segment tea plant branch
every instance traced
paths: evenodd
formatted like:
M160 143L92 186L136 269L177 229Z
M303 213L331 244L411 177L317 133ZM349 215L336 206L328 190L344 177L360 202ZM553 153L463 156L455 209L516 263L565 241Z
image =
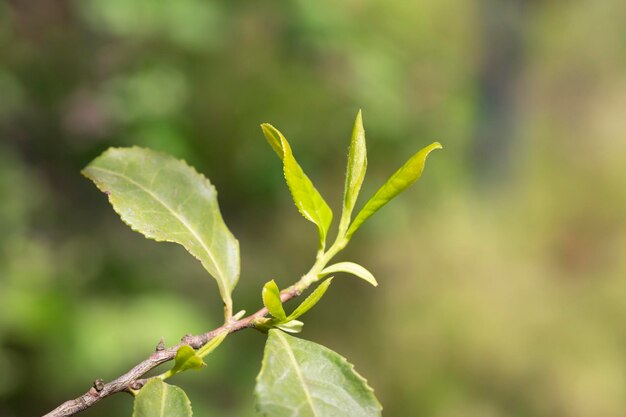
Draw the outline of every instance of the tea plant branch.
M148 379L142 379L143 375L160 365L174 359L179 348L184 345L189 345L195 349L199 349L221 333L226 331L230 334L248 328L253 328L255 324L255 319L262 318L268 314L267 308L263 307L255 313L241 319L227 323L209 332L199 335L187 335L183 337L181 342L171 347L161 350L157 350L146 359L136 365L127 372L110 382L103 384L101 380L97 380L89 391L74 399L67 401L43 417L64 417L74 415L85 410L101 400L119 392L128 392L141 389ZM282 301L286 302L302 294L297 284L281 292L280 297Z
M225 332L231 334L244 329L257 327L258 321L268 315L268 307L263 307L254 313L238 320L231 319L219 327L201 335L185 335L179 344L163 349L159 343L155 352L146 359L136 365L129 371L108 383L104 383L100 380L96 380L91 388L84 394L72 400L67 401L42 417L64 417L74 415L85 410L101 400L119 392L133 392L141 389L149 379L142 379L143 375L160 365L174 359L180 347L187 345L197 350L201 348L219 335ZM323 276L322 271L328 262L340 251L346 246L347 242L340 234L332 246L326 252L320 251L313 266L300 280L280 293L280 299L283 304L299 296L309 287Z
M317 415L319 410L326 410L319 416L355 415L366 417L380 417L382 408L366 381L344 357L321 345L284 334L301 332L303 323L297 319L311 309L323 296L333 280L328 275L339 272L350 273L377 287L377 281L367 269L353 262L328 263L346 246L357 229L377 211L420 178L428 153L442 146L436 142L420 150L389 178L352 218L367 166L365 139L360 111L356 118L349 151L342 210L336 237L332 245L327 246L327 237L333 218L333 212L296 160L284 135L268 123L261 126L267 140L282 162L285 179L295 205L304 218L316 225L318 232L318 251L312 267L296 283L281 291L274 280L267 282L261 292L263 308L245 318L243 310L233 315L232 292L238 281L240 272L239 243L224 223L217 201L217 192L209 180L183 161L155 151L139 148L111 148L95 159L81 172L106 194L114 209L128 226L150 239L180 244L199 261L216 282L225 307L225 324L207 333L184 336L179 344L166 348L161 341L153 354L108 384L98 379L85 394L62 404L43 417L63 417L73 415L118 392L127 392L135 396L133 417L153 417L157 415L192 417L191 404L183 389L163 382L175 374L205 366L204 358L220 345L229 334L249 327L268 334L263 360L255 389L258 411L265 416L277 417ZM312 285L323 280L289 315L282 304L299 296ZM160 375L146 378L146 373L173 359L174 366ZM301 395L315 389L315 395L309 397L304 409ZM319 366L301 367L302 363L313 363ZM328 385L327 381L343 381Z

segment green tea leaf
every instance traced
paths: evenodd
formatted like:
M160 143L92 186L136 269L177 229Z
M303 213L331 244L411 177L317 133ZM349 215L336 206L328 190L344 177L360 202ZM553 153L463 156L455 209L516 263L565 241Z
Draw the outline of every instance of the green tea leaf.
M304 323L298 320L292 320L284 323L276 324L275 327L289 333L300 333L302 330Z
M239 279L239 244L224 223L219 209L216 190L209 180L182 161L152 150L134 147L130 148L111 148L90 163L81 173L93 181L100 190L107 194L112 205L123 221L136 231L151 239L179 243L199 260L207 271L216 279L222 297L227 307L232 305L231 294Z
M377 281L371 273L361 265L351 262L340 262L327 267L321 272L322 275L339 272L344 272L352 274L363 279L369 283L374 286L378 285Z
M228 330L224 330L208 341L205 345L198 349L197 354L200 358L203 358L215 350L225 339L228 336L229 332Z
M319 233L320 247L324 248L327 233L333 218L332 211L295 159L286 138L275 128L271 124L263 123L261 127L266 138L283 162L284 175L292 196L294 202L300 213L308 220L317 225Z
M192 417L192 411L190 402L184 391L179 387L167 384L159 379L155 378L148 381L144 387L139 392L135 398L133 412L133 417Z
M181 372L185 371L189 369L199 369L206 365L201 357L197 356L196 352L191 346L187 345L182 345L178 350L175 357L175 363L170 372L172 375Z
M262 290L262 297L264 305L272 316L280 320L285 320L286 316L282 303L280 296L280 291L277 285L273 279L265 284Z
M282 141L282 134L270 124L266 123L260 125L266 139L270 145L277 154L282 161L284 159L284 155Z
M356 230L373 214L395 197L419 179L423 171L427 156L434 150L443 148L440 143L436 142L419 151L412 157L397 171L386 182L365 205L361 210L349 228L346 237L349 240Z
M257 408L265 417L334 417L343 416L380 417L382 408L365 379L354 371L354 367L338 354L327 348L318 344L289 336L276 329L270 330L265 349L263 361L255 389Z
M325 293L332 282L332 276L321 283L300 305L287 317L286 321L290 321L295 319L301 316L307 312L313 307L315 306Z
M367 166L367 156L365 138L365 134L362 119L362 113L359 109L354 125L349 151L344 193L343 210L340 225L340 229L344 234L347 229L350 222L352 212L356 203L365 175Z

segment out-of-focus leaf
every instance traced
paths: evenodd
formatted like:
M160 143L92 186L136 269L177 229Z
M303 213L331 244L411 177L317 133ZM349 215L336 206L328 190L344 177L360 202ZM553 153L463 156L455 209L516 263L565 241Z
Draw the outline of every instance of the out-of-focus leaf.
M378 285L377 281L371 273L361 265L351 262L341 262L329 266L322 270L321 274L327 274L339 272L344 272L352 274L363 279L369 283L374 286Z
M365 379L355 372L354 367L338 354L331 350L318 344L286 335L279 330L270 330L265 349L262 367L257 379L255 390L257 406L260 412L266 417L332 417L345 416L380 417L382 408Z
M275 327L289 333L300 333L302 330L304 323L298 320L292 320L284 323L278 324Z
M191 403L183 390L176 386L170 385L157 378L154 378L147 382L137 395L134 402L133 417L192 417Z
M285 178L295 204L301 214L308 220L317 225L319 231L320 247L324 248L327 233L333 218L332 211L295 159L291 149L285 137L275 128L269 124L265 123L261 125L264 134L267 140L283 162L283 167Z
M398 170L397 170L366 204L361 210L349 228L346 236L349 240L356 230L372 215L391 200L419 179L423 171L425 163L427 157L433 150L442 148L441 143L435 142L419 151L412 157Z
M364 129L362 119L362 113L359 109L354 125L349 151L344 194L343 209L340 226L340 229L345 232L348 227L353 209L355 205L365 176L367 165L367 155Z
M290 321L300 317L307 312L314 306L315 306L325 293L331 283L333 278L331 277L322 282L287 318L286 321Z
M280 320L285 320L286 316L282 303L280 296L280 291L277 285L273 279L265 284L262 290L262 297L264 305L272 316Z
M193 255L200 260L205 269L216 279L222 298L227 306L232 305L231 294L239 278L239 244L224 223L219 209L216 190L209 180L182 161L161 153L148 149L134 147L130 148L111 148L90 163L81 173L93 181L100 190L107 194L114 209L131 228L154 240L174 242L182 245Z

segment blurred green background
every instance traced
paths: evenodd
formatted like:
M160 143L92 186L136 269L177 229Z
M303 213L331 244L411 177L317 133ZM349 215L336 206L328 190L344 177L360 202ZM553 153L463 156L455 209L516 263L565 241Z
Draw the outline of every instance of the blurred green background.
M123 225L101 194L78 171L109 146L141 145L169 152L194 165L217 185L223 216L242 246L242 277L234 294L235 308L258 309L262 284L272 278L285 287L306 271L314 259L316 228L299 216L283 183L279 162L261 135L259 123L270 121L290 138L296 157L334 208L340 206L345 161L354 115L362 107L368 140L369 169L363 194L369 195L413 152L437 139L446 149L432 154L421 181L366 224L340 258L363 263L381 283L375 290L356 278L341 275L317 309L306 317L303 337L324 344L348 357L376 390L388 417L603 417L624 416L626 404L626 2L620 0L578 1L540 0L290 1L11 0L0 2L0 417L38 416L87 390L94 379L111 380L148 355L162 336L172 345L186 332L198 333L218 326L222 312L215 284L180 246L150 242ZM188 391L197 416L248 417L255 415L251 393L262 355L263 335L248 330L234 335L211 357L208 369L172 379ZM132 399L121 393L80 415L89 416L131 415Z

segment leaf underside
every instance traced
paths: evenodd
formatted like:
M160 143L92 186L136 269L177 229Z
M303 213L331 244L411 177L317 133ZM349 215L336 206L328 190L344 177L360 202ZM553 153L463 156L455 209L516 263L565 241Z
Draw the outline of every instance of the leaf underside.
M331 417L348 416L371 417L381 416L382 407L375 397L373 391L362 377L354 371L354 367L338 354L327 348L315 343L289 336L278 330L272 329L269 333L261 369L255 390L258 410L266 417Z
M327 274L339 272L343 272L352 274L366 281L372 285L377 286L378 284L374 276L366 269L362 266L358 264L351 262L340 262L327 267L322 271L322 274Z
M219 209L216 190L209 180L182 161L152 150L137 147L127 148L111 148L90 163L81 173L93 181L99 189L108 195L110 203L126 224L136 231L151 239L179 243L201 262L205 269L216 279L222 298L226 304L231 304L231 294L239 278L239 244L224 223Z
M190 401L183 390L176 386L167 384L159 379L150 379L146 384L139 392L135 398L132 417L193 417Z

